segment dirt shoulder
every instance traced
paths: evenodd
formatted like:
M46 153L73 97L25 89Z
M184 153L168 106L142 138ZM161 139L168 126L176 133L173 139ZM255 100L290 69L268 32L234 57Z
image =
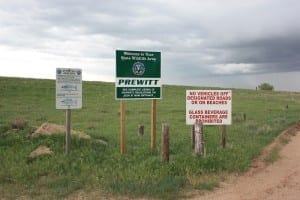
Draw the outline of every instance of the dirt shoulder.
M259 158L253 162L251 169L246 173L241 176L237 177L222 183L220 188L202 195L196 195L191 199L216 200L258 200L262 199L269 200L280 200L284 199L289 200L298 200L300 197L300 125L296 123L296 125L280 134L272 144L267 147ZM273 149L276 148L279 150L278 155L279 153L278 159L273 163L266 164L265 160Z

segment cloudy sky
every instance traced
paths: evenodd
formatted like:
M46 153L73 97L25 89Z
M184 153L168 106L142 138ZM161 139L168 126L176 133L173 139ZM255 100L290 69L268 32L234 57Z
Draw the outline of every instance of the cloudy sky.
M253 88L264 81L270 83L278 90L300 91L300 0L294 0L124 0L0 0L0 76L11 76L55 79L55 69L59 67L82 68L84 80L115 81L115 49L131 50L160 51L162 56L162 81L166 84L247 88Z

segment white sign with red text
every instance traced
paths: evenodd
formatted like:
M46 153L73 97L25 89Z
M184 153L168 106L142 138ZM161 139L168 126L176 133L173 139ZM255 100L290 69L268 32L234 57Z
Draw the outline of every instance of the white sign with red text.
M186 125L192 125L197 122L201 122L205 125L230 125L232 120L231 118L232 90L186 90Z

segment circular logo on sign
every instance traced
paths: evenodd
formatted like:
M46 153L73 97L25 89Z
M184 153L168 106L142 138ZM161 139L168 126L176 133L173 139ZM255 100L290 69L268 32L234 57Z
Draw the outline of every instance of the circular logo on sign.
M135 75L141 76L143 75L145 71L145 67L143 63L141 62L135 62L132 67L132 70Z

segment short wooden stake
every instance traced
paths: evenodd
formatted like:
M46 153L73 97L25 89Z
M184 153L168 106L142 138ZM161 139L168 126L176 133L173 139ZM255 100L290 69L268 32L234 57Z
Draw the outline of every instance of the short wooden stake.
M144 125L139 125L138 128L138 135L141 137L143 137L144 133Z
M195 126L194 124L191 128L191 144L193 150L195 147Z
M225 125L221 125L221 143L223 148L227 147L226 146L226 126Z
M204 141L203 124L200 122L196 122L195 125L195 155L198 156L204 156Z
M245 122L247 118L247 117L246 113L243 113L243 118Z
M156 99L152 99L151 108L151 149L154 150L156 149Z
M71 148L71 109L67 109L66 112L66 135L65 140L66 144L64 145L66 145L65 148L65 154L68 155L69 155Z
M125 111L126 113L125 106L125 101L121 100L120 103L120 152L121 154L125 154L126 150L125 135Z
M164 162L168 162L169 160L169 125L167 123L163 123L162 126L162 146L161 151L162 161Z

